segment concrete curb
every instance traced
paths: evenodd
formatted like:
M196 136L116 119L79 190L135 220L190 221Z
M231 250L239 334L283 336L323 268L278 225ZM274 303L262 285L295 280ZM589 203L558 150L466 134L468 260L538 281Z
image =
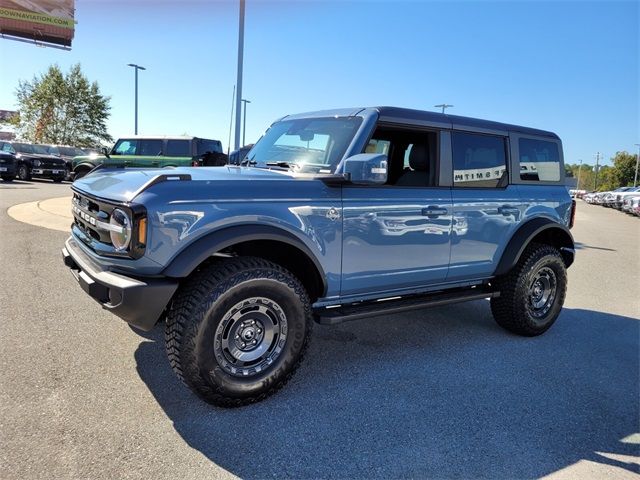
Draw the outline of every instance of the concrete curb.
M73 217L71 211L71 196L67 196L25 203L12 206L7 211L8 215L17 221L44 228L66 232L70 232L70 226L73 221Z

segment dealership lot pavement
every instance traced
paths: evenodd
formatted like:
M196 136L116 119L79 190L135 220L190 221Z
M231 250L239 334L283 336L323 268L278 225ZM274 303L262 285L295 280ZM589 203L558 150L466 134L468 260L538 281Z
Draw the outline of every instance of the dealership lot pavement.
M528 339L508 334L494 324L486 300L329 327L315 326L311 347L303 366L284 390L260 404L234 410L217 409L200 402L175 379L165 359L161 330L141 337L86 296L63 265L59 253L67 233L16 221L6 214L10 206L70 195L69 185L34 181L0 185L0 326L0 479L46 478L326 478L469 477L506 478L637 478L640 466L640 294L640 219L578 201L577 224L573 231L578 247L576 264L569 270L569 294L559 322L543 337Z

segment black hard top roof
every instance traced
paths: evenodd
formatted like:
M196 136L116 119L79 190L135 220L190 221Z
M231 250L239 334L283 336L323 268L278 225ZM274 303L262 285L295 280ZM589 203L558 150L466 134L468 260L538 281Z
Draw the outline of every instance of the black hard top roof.
M434 112L387 106L382 106L378 107L373 107L379 112L381 116L421 121L434 122L451 123L458 126L495 130L501 130L533 135L550 137L556 139L560 139L555 133L538 129L486 120L440 113Z

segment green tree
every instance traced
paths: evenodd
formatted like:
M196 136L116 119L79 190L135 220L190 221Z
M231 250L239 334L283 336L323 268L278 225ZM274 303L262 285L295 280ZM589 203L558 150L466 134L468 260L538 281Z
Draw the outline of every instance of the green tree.
M625 151L620 151L612 158L612 162L617 173L615 173L618 186L628 186L633 185L636 165L636 156Z
M102 96L97 82L90 83L81 70L80 64L75 64L65 75L57 65L50 66L47 72L28 81L20 81L16 91L17 102L20 115L13 120L19 138L30 142L72 145L80 147L97 145L102 141L112 141L112 137L107 133L106 122L110 113L110 97Z

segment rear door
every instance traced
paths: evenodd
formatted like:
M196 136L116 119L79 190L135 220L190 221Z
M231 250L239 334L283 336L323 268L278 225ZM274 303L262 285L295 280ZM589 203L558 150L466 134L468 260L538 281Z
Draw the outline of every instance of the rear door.
M455 224L451 252L451 261L447 279L451 281L473 280L490 277L493 273L506 244L522 220L524 208L517 186L509 183L509 141L507 132L485 133L455 130L451 134L453 165L453 186L452 190L453 210L453 219Z

